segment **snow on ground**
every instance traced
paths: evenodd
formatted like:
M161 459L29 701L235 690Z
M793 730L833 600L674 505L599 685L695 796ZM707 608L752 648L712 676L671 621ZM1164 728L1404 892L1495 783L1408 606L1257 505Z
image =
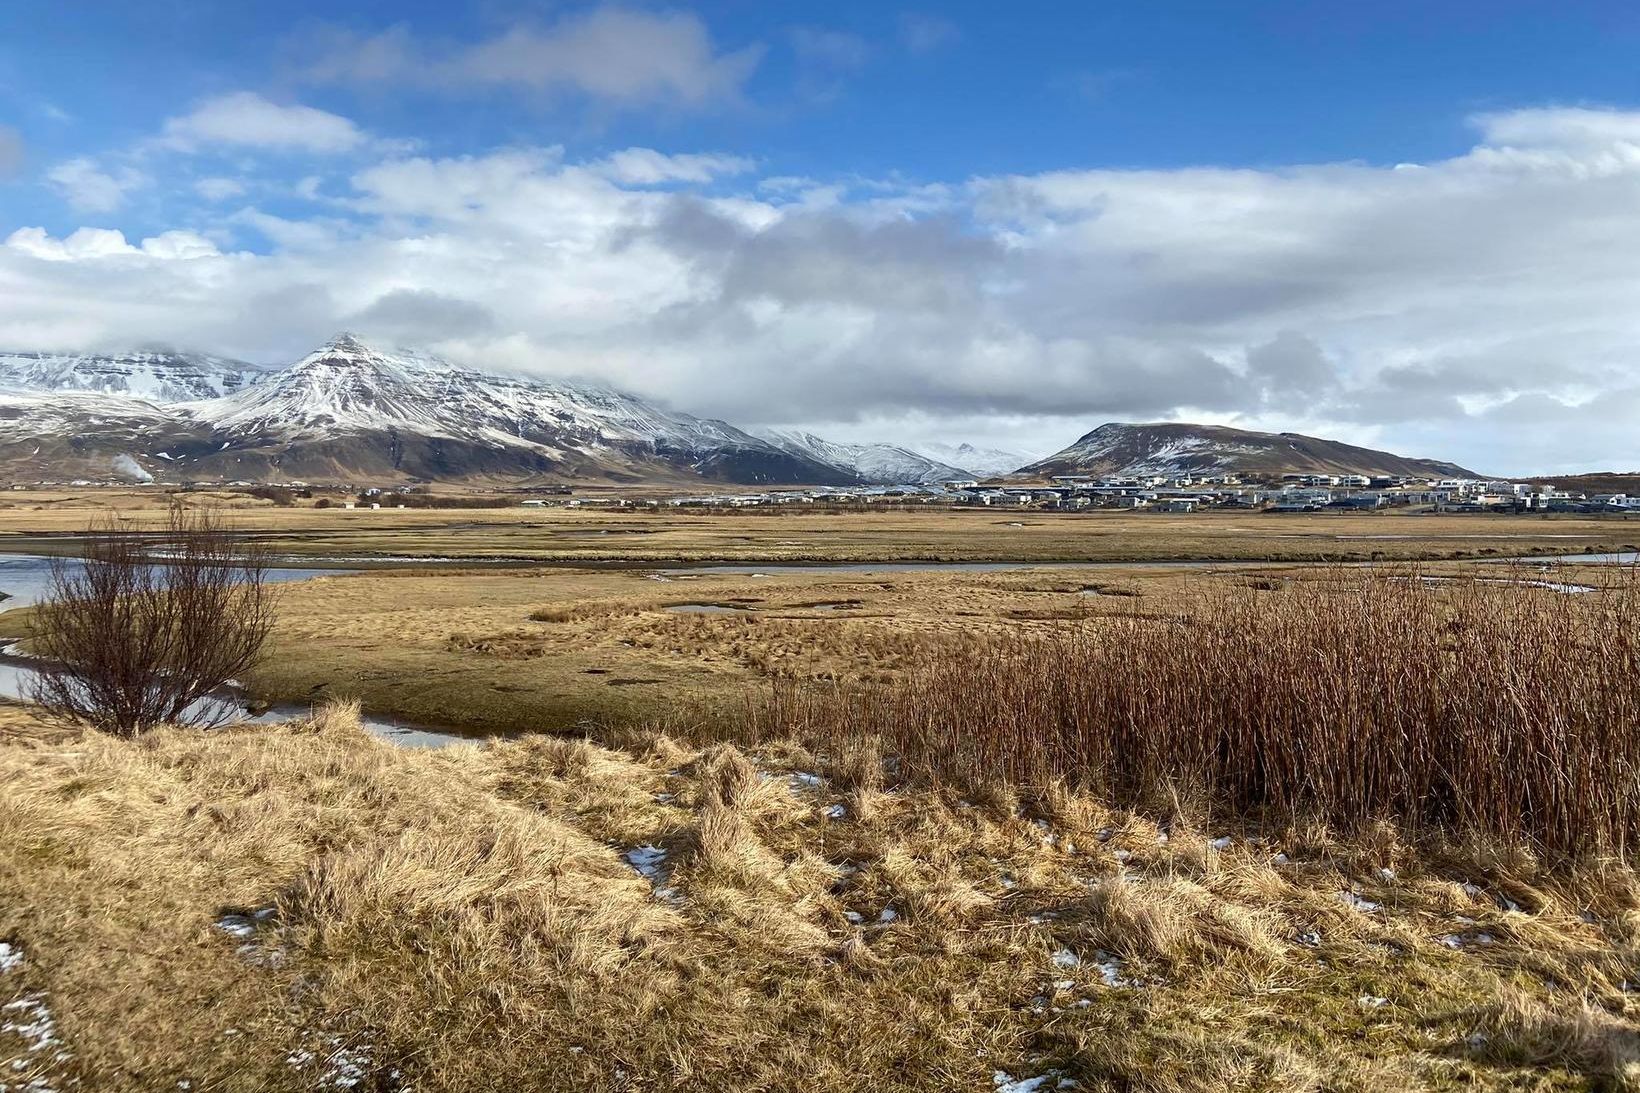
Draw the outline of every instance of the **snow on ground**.
M21 948L7 942L0 942L0 975L14 970L23 963L23 954Z
M650 881L654 888L654 894L656 898L676 903L676 890L664 884L663 868L667 860L667 851L663 848L647 844L627 850L623 856L627 863L641 876Z
M341 1036L331 1034L323 1037L319 1046L313 1049L298 1049L287 1056L286 1063L294 1069L317 1071L313 1088L320 1090L346 1090L361 1087L370 1076L371 1058L371 1046L368 1040L353 1044L346 1043ZM395 1084L400 1076L396 1069L386 1076Z
M652 881L659 880L661 869L667 859L667 852L662 848L651 845L645 845L628 850L624 855L626 860L640 875Z
M1074 1079L1061 1076L1059 1072L1050 1070L1034 1077L1016 1078L1006 1071L996 1070L993 1074L993 1083L997 1093L1045 1093L1052 1090L1077 1088L1078 1084Z
M1338 897L1342 903L1362 913L1367 914L1375 913L1381 910L1381 905L1375 902L1366 899L1353 892L1345 890L1339 892Z
M0 1093L54 1093L57 1087L50 1080L50 1072L73 1057L63 1048L45 993L41 992L19 998L0 1007L0 1050L13 1055L9 1073L0 1073Z

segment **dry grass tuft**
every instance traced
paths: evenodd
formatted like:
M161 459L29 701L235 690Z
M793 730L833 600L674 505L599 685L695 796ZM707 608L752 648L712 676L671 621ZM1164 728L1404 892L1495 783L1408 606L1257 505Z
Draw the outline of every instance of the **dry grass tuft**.
M1586 1003L1552 1008L1514 989L1505 989L1497 1000L1474 1013L1474 1030L1467 1043L1474 1055L1496 1063L1535 1068L1560 1067L1592 1078L1599 1088L1622 1090L1640 1089L1640 1035L1633 1025Z
M1284 948L1276 939L1278 924L1272 914L1219 899L1202 886L1182 879L1152 881L1141 884L1123 875L1094 882L1083 905L1074 909L1070 917L1089 944L1128 958L1176 964L1225 959L1234 954L1250 954L1272 963L1280 959Z

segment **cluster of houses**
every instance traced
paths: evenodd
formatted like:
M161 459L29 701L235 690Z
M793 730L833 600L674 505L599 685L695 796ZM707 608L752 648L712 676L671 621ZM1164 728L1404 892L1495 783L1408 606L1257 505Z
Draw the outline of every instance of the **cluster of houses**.
M872 506L949 505L1068 511L1111 509L1174 513L1224 509L1286 513L1358 511L1397 508L1441 512L1560 512L1640 515L1640 495L1580 492L1527 482L1458 478L1435 479L1349 474L1290 474L1267 478L1210 473L1199 474L1103 476L1058 475L1041 484L955 480L940 483L851 487L778 488L729 494L637 495L627 491L576 495L569 485L514 491L523 507L712 509L796 506ZM394 492L372 487L333 505L342 509L404 507ZM252 482L215 483L250 488ZM12 484L12 490L42 487Z
M1640 497L1621 494L1587 495L1531 483L1457 478L1433 480L1399 476L1287 474L1275 480L1248 483L1236 475L1174 476L1054 476L1049 485L1028 487L964 485L953 492L959 504L1025 506L1054 509L1112 508L1184 513L1209 508L1291 512L1352 511L1415 506L1438 512L1511 512L1534 511L1598 512L1640 511Z
M1640 497L1617 494L1588 495L1530 483L1471 479L1428 479L1394 476L1291 474L1267 480L1247 481L1233 474L1119 476L1060 475L1043 484L985 483L969 479L936 484L847 488L792 488L730 494L706 494L643 498L627 496L531 497L521 503L531 507L640 507L694 509L755 508L799 505L950 505L1067 511L1110 509L1179 513L1216 509L1276 512L1364 511L1395 507L1444 512L1640 512Z

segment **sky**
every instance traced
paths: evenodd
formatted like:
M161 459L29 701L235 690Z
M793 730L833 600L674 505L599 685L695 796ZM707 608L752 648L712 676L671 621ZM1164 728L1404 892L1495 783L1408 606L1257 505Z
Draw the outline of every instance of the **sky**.
M284 365L343 329L497 371L599 381L741 427L802 427L835 440L980 444L1040 457L1107 421L1194 420L1333 437L1508 475L1640 467L1640 8L1621 3L1379 2L926 3L723 0L695 5L388 0L225 4L211 0L0 4L0 349L98 350L171 347Z

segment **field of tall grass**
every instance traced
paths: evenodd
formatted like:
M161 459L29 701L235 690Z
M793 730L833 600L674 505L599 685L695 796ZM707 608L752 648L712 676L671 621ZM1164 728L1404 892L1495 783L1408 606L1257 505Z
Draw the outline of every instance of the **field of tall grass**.
M1062 786L1035 793L993 781L983 794L888 783L870 745L826 759L790 743L697 746L641 732L604 743L550 736L414 751L371 737L348 708L325 709L306 722L203 733L164 728L133 741L77 731L10 707L0 713L0 1085L33 1091L600 1090L1211 1093L1223 1090L1565 1090L1640 1086L1640 1043L1627 984L1640 978L1640 885L1613 862L1566 872L1506 843L1407 843L1389 826L1341 838L1313 828L1246 829L1229 815L1192 821L1117 808Z
M1154 808L1172 799L1254 820L1312 819L1353 829L1377 820L1517 840L1556 854L1630 853L1640 837L1640 578L1616 572L1591 591L1562 590L1536 573L1502 569L1458 580L1340 568L1238 587L1203 583L1173 611L1161 614L1142 606L947 647L884 688L782 689L753 713L758 730L844 749L858 739L878 740L904 777L974 783L997 777L1036 787L1062 781L1120 804Z

